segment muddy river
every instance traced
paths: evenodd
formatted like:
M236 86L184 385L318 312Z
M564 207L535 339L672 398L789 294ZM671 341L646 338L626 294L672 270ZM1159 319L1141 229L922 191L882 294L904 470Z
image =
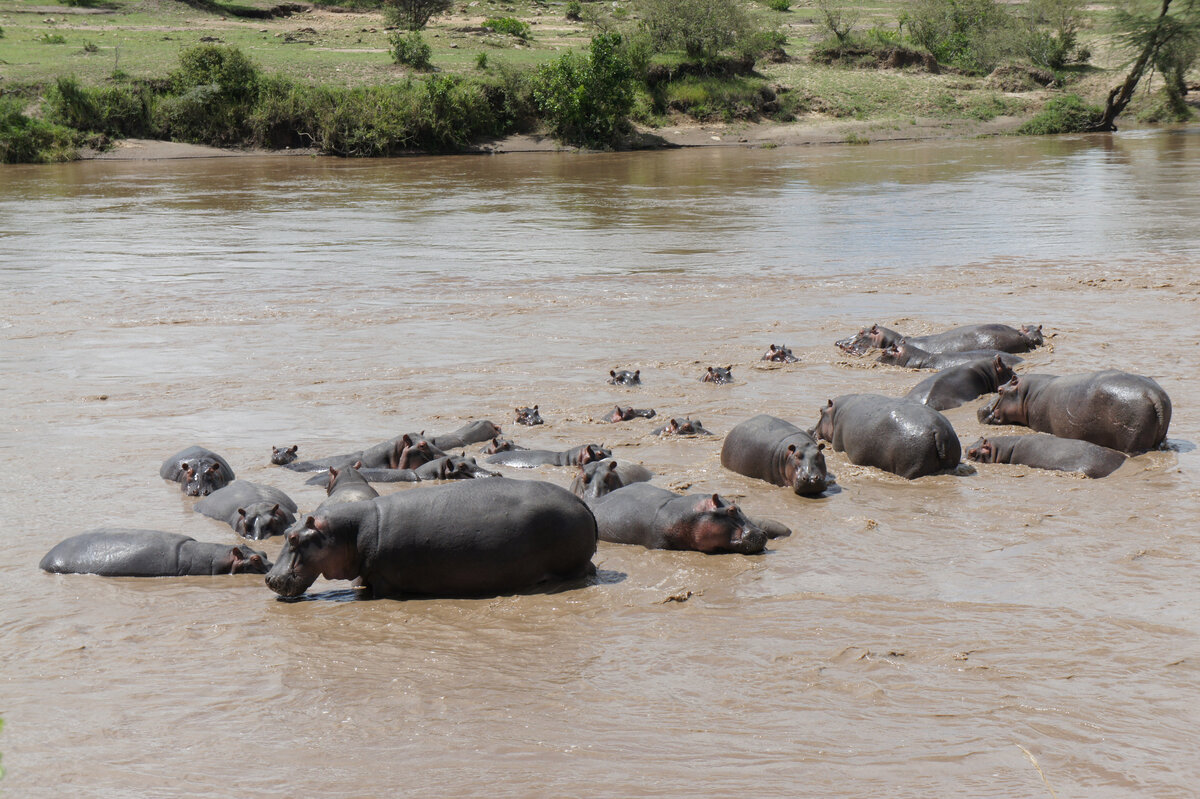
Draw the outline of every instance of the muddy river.
M1099 137L593 155L545 154L352 162L311 158L89 163L0 169L0 518L4 518L0 605L0 792L13 797L578 797L1193 797L1200 779L1200 382L1200 128ZM193 443L221 452L241 477L283 488L306 510L323 498L301 475L268 465L271 445L296 444L306 458L356 450L406 431L446 432L473 418L493 419L524 446L560 449L595 441L653 469L659 487L720 493L795 530L758 557L668 552L601 543L593 580L565 591L469 600L358 601L348 583L318 580L304 602L280 602L258 576L129 580L44 574L37 562L60 539L99 525L155 528L233 544L234 535L157 476L162 459ZM849 392L904 393L925 375L841 354L831 342L874 321L912 334L986 321L1042 324L1050 339L1018 370L1067 374L1113 367L1154 377L1174 400L1167 449L1139 456L1102 481L1014 466L979 466L911 482L828 455L840 490L814 500L725 471L718 460L724 432L763 411L811 427L825 399ZM659 440L649 431L670 416L699 418L715 437ZM983 433L972 403L947 413L964 445ZM656 408L660 418L608 425L604 416L616 404ZM790 345L801 363L771 367L758 360L770 343ZM513 407L538 403L545 426L513 426ZM641 369L643 388L607 386L612 368ZM699 383L707 365L733 365L733 386ZM569 484L568 468L545 467L508 474Z

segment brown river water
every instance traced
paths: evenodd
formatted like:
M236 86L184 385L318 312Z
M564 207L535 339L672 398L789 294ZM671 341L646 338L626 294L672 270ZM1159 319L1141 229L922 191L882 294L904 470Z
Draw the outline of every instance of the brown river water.
M0 605L0 793L14 797L432 797L1195 797L1200 780L1200 383L1200 128L1091 137L595 155L548 154L365 161L252 158L0 168L0 398L0 517L4 518ZM651 468L660 487L720 493L795 530L760 556L713 556L600 544L593 581L561 591L465 600L358 601L346 582L317 581L304 602L280 602L259 577L118 579L41 573L37 561L58 540L98 525L155 528L233 544L235 536L156 474L162 459L193 443L221 452L241 477L278 486L311 509L323 492L267 462L271 445L297 444L306 458L356 450L406 431L446 432L473 418L491 418L525 446L560 449L595 441ZM914 333L986 321L1042 323L1051 337L1021 370L1066 374L1114 367L1155 377L1175 404L1167 448L1135 458L1103 481L1012 466L982 466L911 482L828 455L841 489L815 501L724 471L718 459L723 433L748 416L765 411L811 427L825 399L849 392L904 393L925 375L841 354L831 342L873 322ZM712 439L655 439L652 427L683 414L702 419ZM617 403L656 408L662 418L607 425L601 419ZM947 413L965 445L983 433L972 403ZM771 368L757 360L770 342L791 346L802 363ZM512 425L513 407L537 403L547 424L531 429ZM720 387L698 382L707 365L733 365L736 384ZM641 369L642 389L606 386L611 368ZM568 484L569 469L546 467L514 474Z

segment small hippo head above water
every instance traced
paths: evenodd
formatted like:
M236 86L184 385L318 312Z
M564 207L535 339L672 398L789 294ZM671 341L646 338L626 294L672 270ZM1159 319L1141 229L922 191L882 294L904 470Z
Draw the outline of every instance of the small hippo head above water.
M608 417L607 421L615 423L617 422L628 421L634 418L653 418L656 414L655 409L636 409L631 406L623 408L617 404L614 410Z
M538 405L530 407L519 407L515 408L516 418L516 423L529 426L540 425L544 423L540 415Z
M847 353L860 356L870 349L887 347L899 340L900 335L894 331L881 327L877 324L873 324L870 328L863 328L854 336L836 341L835 345Z
M998 388L996 397L982 406L977 411L977 417L980 422L985 424L1000 425L1013 423L1023 425L1027 423L1021 396L1021 388L1022 382L1019 375L1014 375L1008 382Z
M787 346L770 344L767 352L762 356L761 360L780 363L792 363L800 361Z
M1019 329L1020 334L1030 342L1034 347L1039 346L1044 343L1044 337L1041 325L1023 324Z
M986 463L992 463L995 456L995 450L990 441L986 438L980 438L976 442L969 446L966 453L968 460Z
M732 364L725 367L708 367L706 373L701 379L702 382L707 382L717 384L724 384L731 383L734 379L732 375Z
M442 453L437 452L423 437L419 436L415 439L410 434L405 434L397 444L394 451L389 455L388 467L395 469L415 469L442 456Z
M694 420L686 418L682 420L671 418L667 424L662 427L656 429L652 434L661 436L670 435L712 435L712 433L703 427L702 422L698 419Z
M297 459L298 448L297 444L290 447L278 447L272 446L271 463L275 465L285 465L293 462Z
M685 525L680 525L681 531L679 538L690 545L681 547L711 554L727 553L758 554L766 548L769 538L768 534L746 516L736 504L726 501L714 492L709 499L703 500L694 508L695 516Z
M295 520L294 515L277 503L262 502L238 509L238 518L234 526L235 532L244 537L256 540L263 540L275 535L281 535Z
M627 370L610 370L610 379L607 381L609 384L627 386L641 385L640 374L640 370L636 370L631 372Z
M624 487L625 483L618 473L618 463L614 460L610 460L605 463L597 463L598 467L590 471L581 464L578 472L569 489L583 500L594 499Z
M482 450L482 454L495 454L501 452L514 450L518 448L512 440L498 436L490 441Z
M221 488L229 482L222 473L221 465L217 463L208 463L202 462L189 463L184 466L181 483L183 492L188 496L206 496Z

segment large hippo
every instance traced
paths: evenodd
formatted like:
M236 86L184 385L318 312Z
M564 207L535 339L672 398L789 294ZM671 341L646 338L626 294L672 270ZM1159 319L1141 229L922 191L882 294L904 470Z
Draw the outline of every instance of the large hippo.
M116 577L195 576L244 573L265 574L272 567L265 554L245 547L201 542L184 535L154 530L134 529L100 528L65 539L50 550L40 562L40 568L51 573L85 573Z
M877 360L880 363L901 366L914 369L929 369L942 370L959 366L983 359L999 358L1010 369L1024 360L1018 356L996 350L975 350L945 353L933 353L916 346L905 340L886 348Z
M484 469L478 465L474 457L447 455L421 465L415 469L358 468L354 470L368 483L416 482L434 480L451 480L498 476L498 473ZM327 481L326 475L318 475L305 482L310 485L321 485Z
M666 424L651 431L651 435L663 436L681 435L685 436L706 435L714 435L704 427L699 419L694 420L689 418L680 420L672 417Z
M1000 388L998 396L978 410L978 420L987 424L1017 424L1065 438L1079 439L1130 454L1137 454L1157 447L1165 440L1172 412L1171 402L1165 391L1151 378L1115 370L1107 370L1082 375L1058 376L1039 374L1019 375Z
M984 394L994 393L1014 376L1012 370L999 355L989 359L985 358L945 369L922 381L905 396L940 411L955 408Z
M726 436L721 453L721 462L724 467L741 474L782 486L790 487L797 495L818 495L828 487L829 479L823 454L824 445L817 442L812 435L789 422L766 414L760 414L735 426Z
M764 354L760 360L781 363L794 363L800 361L792 352L790 348L784 345L780 345L770 344L768 351Z
M262 540L282 533L294 522L297 505L287 494L277 488L238 479L200 500L192 510L227 523L240 535L255 540Z
M640 464L621 462L611 459L605 459L588 463L581 466L570 487L571 492L588 502L632 483L649 481L653 476L652 472Z
M607 421L614 423L631 420L635 418L652 418L657 415L655 409L636 409L631 406L623 408L619 405L616 405L613 412L608 415Z
M876 467L910 479L955 468L961 460L961 444L949 420L938 411L907 398L893 398L870 394L850 394L827 401L814 432L815 436L831 443L835 451L844 452L852 463Z
M1043 433L1018 436L998 436L979 439L967 449L968 460L986 463L1001 463L1020 464L1041 469L1078 472L1090 478L1101 478L1107 476L1124 464L1127 458L1124 453L1082 440L1059 437Z
M188 496L207 496L235 479L234 471L220 455L200 446L191 446L165 460L160 468L160 475L163 479L180 483L182 491Z
M521 468L531 468L544 465L567 466L581 466L591 462L611 457L611 451L597 444L587 444L560 452L545 450L524 450L503 452L493 455L486 459L485 463Z
M500 428L488 420L478 420L469 423L450 433L436 436L427 436L417 432L403 434L360 451L313 460L286 463L286 468L296 471L323 471L331 467L340 468L360 463L366 468L412 469L436 458L446 455L448 450L488 440L500 434Z
M765 549L769 537L767 532L757 526L735 505L724 500L716 494L681 495L644 483L635 483L599 497L591 503L601 540L617 543L638 544L651 549L693 550L711 554L724 553L758 554Z
M860 355L872 348L885 349L895 345L905 339L928 352L943 353L988 349L1013 353L1030 351L1044 343L1041 325L1022 325L1019 329L1003 324L987 324L963 326L941 333L923 336L907 336L876 324L869 328L864 328L855 336L835 342L836 346L851 354Z
M631 372L627 370L615 370L610 370L610 378L607 382L612 385L629 386L641 385L640 374L640 370L635 370Z
M377 597L410 594L453 596L491 595L521 590L548 579L574 579L590 573L597 542L596 521L587 506L565 489L542 481L498 478L415 488L367 501L320 510L305 520L304 527L291 530L266 583L274 591L289 598L304 593L317 577L355 580Z

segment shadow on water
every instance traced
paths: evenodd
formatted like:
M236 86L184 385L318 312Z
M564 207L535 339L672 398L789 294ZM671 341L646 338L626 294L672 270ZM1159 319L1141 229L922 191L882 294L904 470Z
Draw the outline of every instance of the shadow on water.
M277 596L275 600L286 604L316 601L338 603L362 601L387 600L396 601L437 599L460 600L489 600L501 596L525 596L561 594L598 585L614 585L625 581L629 575L623 572L598 568L595 573L581 578L543 583L523 591L478 595L442 595L408 594L385 597L375 597L368 591L362 588L337 589L312 593L307 593L294 597Z

